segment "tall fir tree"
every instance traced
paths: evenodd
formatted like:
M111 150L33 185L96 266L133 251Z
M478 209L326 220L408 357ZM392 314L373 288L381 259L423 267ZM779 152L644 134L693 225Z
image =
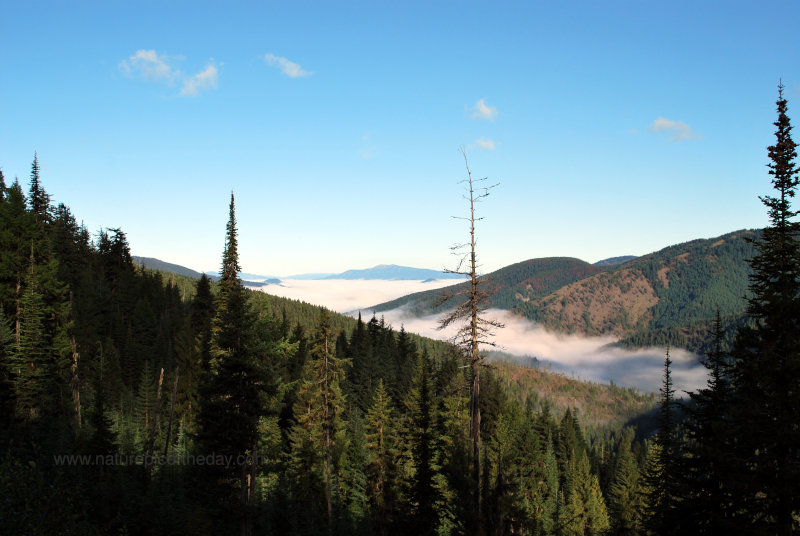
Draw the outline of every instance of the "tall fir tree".
M800 227L791 203L798 188L797 147L791 136L792 129L781 83L777 101L776 142L768 148L770 176L776 194L760 198L768 210L770 223L756 244L757 254L751 261L750 291L747 312L752 322L738 331L732 352L735 359L734 381L735 397L733 412L739 428L735 448L738 464L743 470L737 477L740 488L737 494L749 512L753 530L780 535L796 534L800 527L796 515L800 508L800 428L800 286Z
M385 388L382 380L380 379L374 395L372 406L366 416L366 447L369 453L367 470L369 478L369 495L373 513L374 523L379 534L386 536L390 526L395 520L398 500L397 471L398 454L395 424L396 420L392 410L392 401Z
M413 465L413 475L409 492L411 515L411 526L415 534L424 535L435 533L438 522L436 509L439 492L435 484L436 432L433 425L435 417L432 382L432 364L426 352L423 352L418 361L416 375L410 395L406 403L407 411L409 415L411 456Z
M266 412L263 397L265 380L263 368L253 354L253 328L254 320L239 274L238 246L234 196L231 194L219 289L212 326L210 371L201 390L201 402L199 439L206 454L229 455L235 459L255 453L259 436L259 420ZM212 468L215 480L228 490L222 494L228 504L237 505L243 533L248 533L252 526L251 511L255 494L251 468L243 463L233 469L217 467ZM230 515L230 510L222 510Z
M677 501L679 496L677 470L678 446L675 428L674 388L671 370L672 361L667 347L665 358L662 386L659 391L660 397L658 423L658 431L654 443L653 456L646 474L649 510L647 524L650 530L657 534L666 535L675 533L674 521Z
M41 184L40 173L40 167L38 159L38 154L35 154L31 172L31 180L29 196L29 201L33 215L37 223L49 223L50 198L49 194L45 191Z
M335 353L328 311L322 308L316 336L311 346L310 355L295 404L294 415L296 423L291 432L291 463L296 488L295 499L301 509L306 509L311 515L322 500L325 505L325 524L330 535L333 530L334 477L337 449L336 443L343 426L342 417L345 401L341 386L348 360L337 357ZM313 519L302 519L302 523L312 523L311 529L318 528L313 525ZM321 490L323 497L318 497Z

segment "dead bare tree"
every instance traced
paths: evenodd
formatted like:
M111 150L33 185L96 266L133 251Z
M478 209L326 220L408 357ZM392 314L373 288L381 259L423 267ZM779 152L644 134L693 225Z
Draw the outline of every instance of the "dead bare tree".
M480 383L480 369L483 364L484 356L481 352L481 346L497 346L491 339L494 329L503 327L502 323L485 317L484 313L488 307L489 292L484 289L485 277L479 276L476 249L475 223L484 218L477 218L475 214L475 205L489 195L491 189L498 185L479 186L486 178L474 180L472 176L465 150L462 146L459 151L463 156L468 177L461 182L469 193L463 197L469 202L469 216L453 218L469 221L470 241L451 246L452 253L460 258L454 271L446 268L445 272L469 276L469 284L456 292L445 293L438 305L441 305L465 296L466 300L440 320L438 329L444 329L452 325L459 326L451 340L463 353L471 374L470 403L470 434L472 445L472 460L474 504L476 514L479 524L482 517L480 470L480 409L479 405Z

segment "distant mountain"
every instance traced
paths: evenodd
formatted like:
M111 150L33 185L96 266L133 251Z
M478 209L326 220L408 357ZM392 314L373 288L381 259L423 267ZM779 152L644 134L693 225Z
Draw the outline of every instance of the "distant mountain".
M262 275L240 272L239 277L243 280L252 282L258 280L267 280L280 281L276 276ZM219 272L207 271L206 274L208 276L213 280L217 280L219 277Z
M200 278L202 274L201 273L179 265L170 263L153 258L136 256L132 257L134 264L154 270L158 270L177 274L195 278Z
M711 321L718 309L729 332L742 321L746 305L744 297L748 292L749 260L754 254L752 239L759 239L760 230L743 230L710 239L702 239L672 246L619 264L600 266L569 258L535 259L512 265L487 275L487 284L494 293L489 306L512 311L557 332L591 335L613 335L621 339L621 345L637 347L666 343L696 351L704 350ZM370 308L378 312L404 306L410 314L420 316L444 310L437 302L446 292L457 292L462 285L413 294ZM453 308L459 302L450 302L446 308Z
M446 279L465 279L462 275L446 273L442 271L409 267L394 265L378 265L372 268L364 269L348 270L344 272L336 274L304 274L297 276L286 277L285 279L330 280L328 279L365 280L412 280L416 281L423 280Z
M336 274L326 273L310 273L308 274L302 274L292 275L284 277L284 279L301 280L325 280Z
M637 258L636 256L628 255L622 256L614 257L602 260L594 263L595 266L613 266L627 262Z
M267 283L278 283L281 279L302 280L326 280L335 279L358 280L412 280L463 279L464 276L446 273L442 271L416 268L394 265L378 265L371 268L350 270L340 273L313 273L299 274L281 277L243 273L239 274L243 280L252 281L263 280ZM219 275L215 272L205 272L215 278Z

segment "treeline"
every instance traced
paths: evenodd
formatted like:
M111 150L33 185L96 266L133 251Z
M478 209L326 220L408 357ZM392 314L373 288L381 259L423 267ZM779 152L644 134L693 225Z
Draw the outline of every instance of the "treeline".
M345 320L325 310L276 301L245 289L240 278L235 206L232 195L218 284L201 277L191 291L134 265L122 230L103 230L93 239L63 205L53 207L41 183L35 157L27 196L16 181L8 187L0 174L0 420L0 529L10 534L421 534L531 535L642 534L799 534L800 418L800 228L790 204L798 185L795 147L781 92L776 145L769 148L775 196L764 196L771 223L754 248L746 324L737 328L728 352L721 319L715 322L713 344L708 356L709 384L678 412L667 354L655 440L637 438L638 430L628 427L587 434L575 409L555 413L552 405L523 387L537 381L487 367L479 369L479 441L473 450L469 407L471 379L456 348L427 342L391 328L378 318ZM636 393L612 386L604 393L627 408L635 407Z
M52 206L41 182L36 158L27 195L18 182L0 185L2 321L0 325L0 416L3 420L0 448L0 524L4 532L35 534L222 534L231 533L328 534L466 534L600 534L628 519L642 527L648 511L638 476L646 466L648 448L628 429L589 439L572 409L557 414L533 392L525 397L489 368L482 376L481 517L473 510L468 433L468 384L459 354L448 345L392 329L380 319L349 319L309 305L245 290L240 280L233 199L219 283L142 270L133 263L125 235L120 229L102 230L93 237L63 205Z

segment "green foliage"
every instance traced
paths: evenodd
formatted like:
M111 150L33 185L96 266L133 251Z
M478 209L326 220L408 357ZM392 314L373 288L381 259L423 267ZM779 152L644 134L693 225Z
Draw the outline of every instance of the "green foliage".
M231 201L220 282L193 280L134 266L124 232L118 229L102 230L93 241L64 205L34 211L18 184L6 187L0 176L0 403L3 413L0 512L4 528L21 533L126 533L427 534L642 534L655 509L653 483L670 471L657 442L637 440L644 432L621 427L656 407L656 399L632 389L581 382L547 371L495 360L480 373L481 447L479 473L482 518L473 509L475 481L470 450L469 376L453 347L393 328L378 316L365 321L321 311L318 307L245 289L239 279L235 212ZM500 298L529 304L572 282L600 274L614 279L618 267L601 269L572 259L525 262L491 281ZM712 390L696 394L685 441L676 427L675 446L695 445L696 463L675 465L700 485L683 480L673 493L696 498L725 466L702 463L728 444L714 447L713 435L743 435L738 428L719 428ZM56 465L52 454L144 454L149 451L189 456L208 454L258 455L260 459L210 467L193 463L143 466L127 458L115 465ZM666 252L661 265L646 259L626 263L659 280L658 270L672 263L661 299L670 302L669 293L700 295L707 286L674 259L685 251ZM698 256L712 249L730 256L746 253L732 237L723 244L696 244ZM668 337L681 332L682 312L664 309L662 328ZM735 328L735 313L723 308L715 338L724 341ZM741 506L728 509L768 527L778 517ZM724 290L707 290L700 311ZM729 398L743 395L731 374ZM729 487L722 498L732 504L739 488ZM729 427L745 413L729 410ZM763 424L744 421L760 432L772 430ZM46 196L37 170L37 196ZM760 474L753 465L744 475Z
M619 446L608 491L608 505L615 534L622 536L634 536L644 533L643 518L645 511L645 506L642 488L643 484L640 469L631 450L631 444L633 440L633 430L626 429Z
M711 339L707 327L719 309L730 338L737 327L742 324L746 305L740 298L748 293L748 278L751 271L748 261L755 253L753 242L761 236L761 230L742 230L711 239L696 240L668 247L620 265L600 267L572 258L554 258L534 259L508 266L485 276L484 280L492 292L489 305L496 308L507 309L556 331L577 332L593 335L613 333L621 337L620 345L627 347L642 347L667 344L700 352L706 351ZM606 318L604 324L594 325L589 317L607 304L582 303L578 321L564 316L562 308L569 296L582 291L589 296L597 296L616 287L623 293L632 292L632 280L650 291L655 299L641 319L631 318L624 306ZM466 282L452 287L416 293L376 306L375 311L386 311L402 306L418 316L436 313L460 304L457 300L443 304L442 298L463 289ZM636 293L630 299L642 299Z
M557 257L553 258L533 259L505 267L482 278L483 282L490 290L489 307L512 309L519 305L520 300L527 301L542 297L568 284L602 271L602 269L578 259ZM457 294L467 288L470 283L466 282L450 287L416 293L378 305L373 308L376 312L388 311L402 306L408 308L409 312L419 316L440 312L458 305L464 300L455 299L444 304L441 299L448 294Z
M795 162L797 145L791 138L791 126L781 84L777 101L776 142L768 150L774 195L760 198L768 210L770 225L756 244L757 253L751 262L750 297L747 304L747 312L751 322L738 330L732 351L734 357L733 382L734 393L731 413L736 426L734 433L739 439L732 450L736 460L737 495L752 521L752 530L763 533L796 534L800 528L797 515L800 510L800 495L796 486L800 477L800 387L800 248L800 224L796 219L798 212L790 206L798 188L798 169Z
M559 518L560 533L566 535L597 535L605 533L611 526L596 474L591 474L589 462L585 452L579 454L572 457L567 468L565 504Z

